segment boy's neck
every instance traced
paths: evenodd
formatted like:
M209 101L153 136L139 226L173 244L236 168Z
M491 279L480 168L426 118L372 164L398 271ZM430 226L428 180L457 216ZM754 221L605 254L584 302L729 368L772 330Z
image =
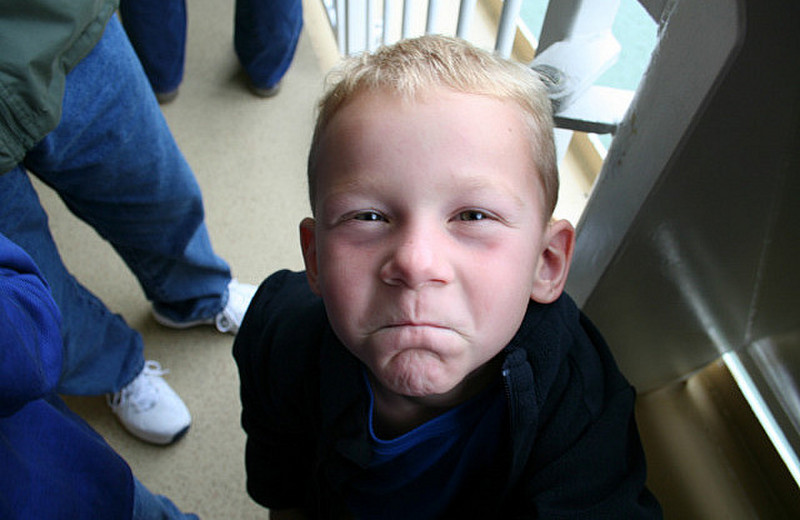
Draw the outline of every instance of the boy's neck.
M494 359L471 374L452 390L444 394L420 397L411 397L391 392L382 385L370 374L369 379L374 398L374 409L373 426L378 437L384 439L389 439L397 437L414 429L454 407L468 400L487 388L499 372L500 359Z

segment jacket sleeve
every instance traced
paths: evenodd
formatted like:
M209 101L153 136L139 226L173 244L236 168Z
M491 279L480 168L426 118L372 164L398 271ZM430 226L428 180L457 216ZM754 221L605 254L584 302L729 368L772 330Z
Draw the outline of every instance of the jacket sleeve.
M313 469L316 447L319 392L314 352L324 326L324 310L320 299L309 290L304 273L280 271L263 282L252 302L234 343L234 354L240 374L242 413L242 425L247 435L245 459L248 492L255 501L266 507L280 509L302 507Z
M31 258L21 249L0 233L0 412L3 418L12 415L26 404L53 392L60 377L62 358L62 341L60 331L60 315L48 287Z
M67 74L90 52L102 35L106 24L117 8L118 0L87 0L64 2L45 0L27 0L23 2L7 1L0 3L0 94L0 174L7 172L21 162L27 152L59 123Z
M569 327L572 347L558 367L540 411L539 427L532 454L528 461L513 518L545 518L549 519L606 518L645 519L662 518L659 503L646 487L646 464L634 415L635 391L620 373L604 340L586 317L580 314Z

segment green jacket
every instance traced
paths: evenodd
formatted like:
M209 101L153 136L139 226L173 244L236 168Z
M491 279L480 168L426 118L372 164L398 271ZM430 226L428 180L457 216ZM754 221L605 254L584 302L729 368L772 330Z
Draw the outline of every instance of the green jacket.
M67 73L90 52L102 36L106 24L117 8L118 0L0 0L0 174L9 171L22 161L26 153L59 123Z

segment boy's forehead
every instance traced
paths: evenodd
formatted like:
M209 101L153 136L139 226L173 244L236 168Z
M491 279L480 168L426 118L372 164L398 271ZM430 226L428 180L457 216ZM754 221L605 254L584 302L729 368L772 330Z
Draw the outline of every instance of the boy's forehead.
M428 89L405 93L389 87L383 87L357 90L331 114L320 136L324 139L333 132L340 132L345 128L386 125L387 119L382 117L375 117L376 113L385 114L402 113L408 115L433 109L445 117L452 116L463 120L465 129L480 128L481 123L488 124L498 119L498 111L500 106L510 107L512 116L517 122L518 128L524 132L524 146L529 146L531 137L525 112L515 101L484 93L463 92L440 85L432 85ZM464 107L468 104L474 106L476 102L486 106L493 106L488 110L478 111L472 110L466 111Z
M433 103L443 98L456 99L480 99L491 100L498 103L503 103L510 100L484 92L463 91L440 84L432 84L425 87L407 91L391 86L362 87L354 91L339 107L334 117L346 109L365 104L372 105L385 106L410 110Z
M499 120L513 119L514 131L519 134L515 140L504 135L501 145L467 147L466 155L477 149L495 155L499 163L513 149L512 155L527 166L528 174L525 179L516 178L517 183L510 187L511 197L521 204L524 193L533 194L538 200L543 197L536 164L532 157L533 149L524 114L514 101L502 100L492 95L464 93L438 86L427 93L408 98L401 96L397 91L386 89L359 91L332 117L322 137L317 172L317 197L325 199L339 195L369 190L381 186L377 180L363 177L363 172L347 171L351 167L366 156L373 158L370 151L383 147L399 146L396 135L389 127L393 112L403 113L401 118L406 126L410 120L413 127L415 111L437 112L441 111L446 119L458 122L472 122L471 118L464 116L465 103L470 99L481 106L482 110L468 112L484 119L475 120L475 126L464 124L453 133L472 134L464 139L473 139ZM473 176L460 176L458 188L461 193L488 191L488 181L477 173ZM418 134L425 133L434 122L420 118ZM417 158L411 148L403 163L410 166ZM376 131L376 125L381 125L384 132ZM335 171L336 181L329 177ZM358 157L351 155L356 148ZM521 179L525 186L518 184Z

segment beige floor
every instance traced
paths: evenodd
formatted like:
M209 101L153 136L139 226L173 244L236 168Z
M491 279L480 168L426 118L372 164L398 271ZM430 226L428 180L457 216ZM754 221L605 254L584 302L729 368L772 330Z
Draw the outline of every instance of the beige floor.
M185 79L177 100L162 110L204 193L208 226L216 252L228 261L238 279L255 284L278 268L302 269L296 225L309 211L306 199L305 159L313 123L314 103L321 90L323 74L337 59L332 36L318 4L306 4L306 24L295 59L278 96L264 101L247 93L232 47L233 1L190 0L188 42ZM37 185L66 265L76 277L144 336L147 359L156 359L172 372L165 378L184 399L193 415L193 425L188 435L173 447L155 447L136 440L119 427L102 397L68 398L69 405L87 419L130 464L138 478L154 491L170 496L181 508L209 519L238 519L265 518L268 513L246 497L243 461L244 436L239 424L238 376L231 354L232 337L206 330L172 331L159 326L151 318L150 307L132 275L109 246L89 228L74 218L48 188ZM586 194L579 191L566 197L581 203Z

